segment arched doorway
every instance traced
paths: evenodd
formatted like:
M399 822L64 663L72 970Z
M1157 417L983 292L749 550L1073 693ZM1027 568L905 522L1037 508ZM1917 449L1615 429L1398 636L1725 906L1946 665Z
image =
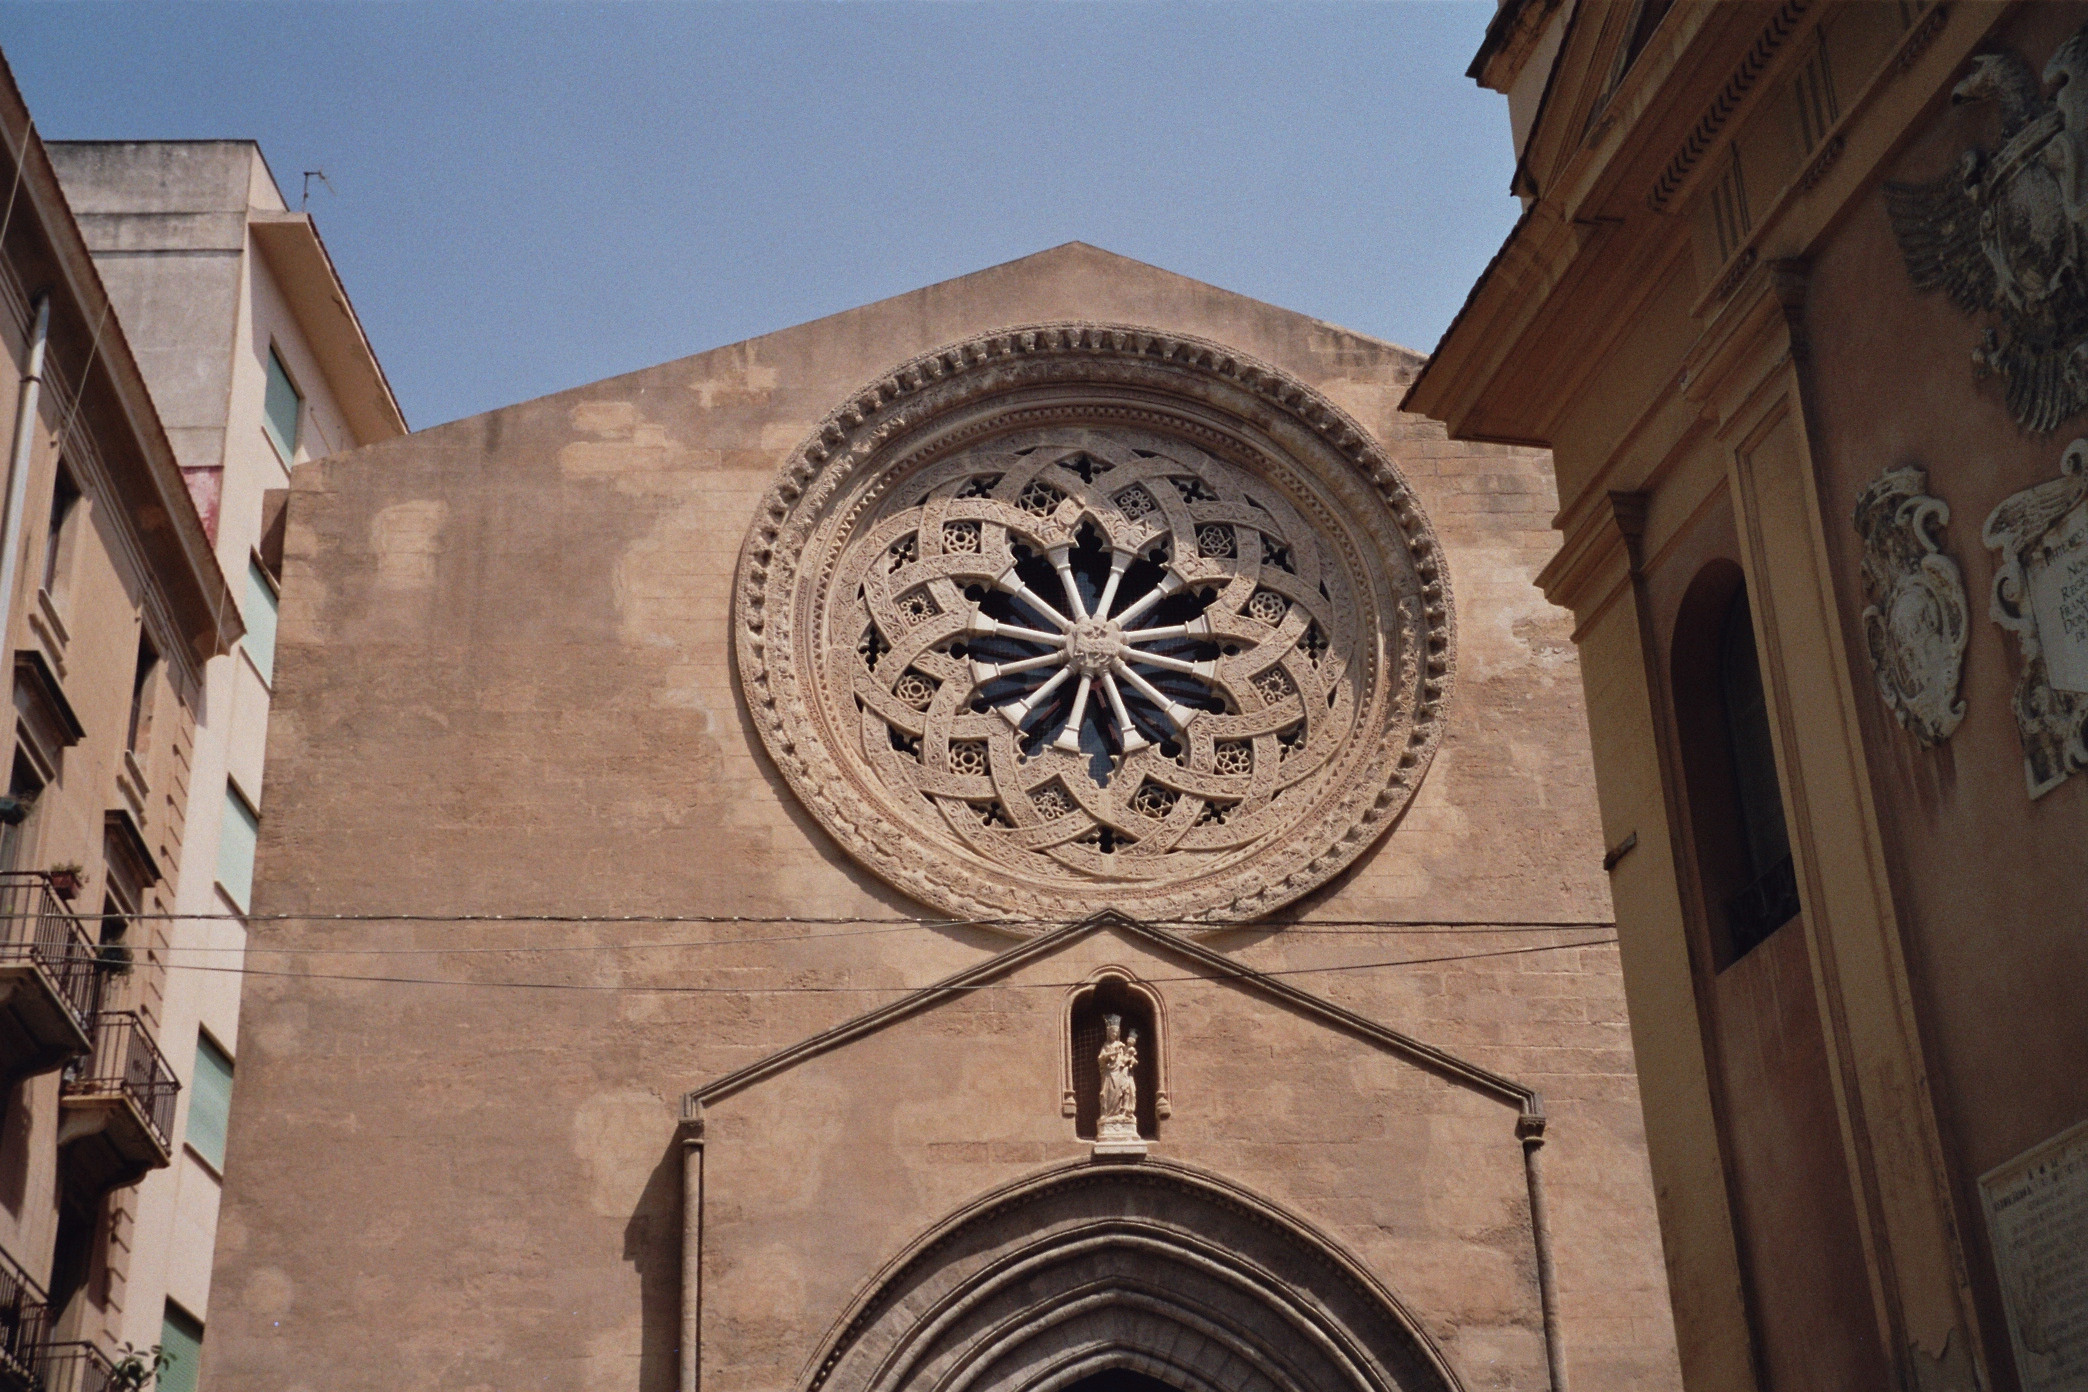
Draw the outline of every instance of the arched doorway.
M1293 1216L1225 1182L1172 1163L1079 1165L1040 1175L989 1195L928 1233L878 1276L829 1335L802 1392L1453 1392L1458 1382L1419 1326L1360 1264Z

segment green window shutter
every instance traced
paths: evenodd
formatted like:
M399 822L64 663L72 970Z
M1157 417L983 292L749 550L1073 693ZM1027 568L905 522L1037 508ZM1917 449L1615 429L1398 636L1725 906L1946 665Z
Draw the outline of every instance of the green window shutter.
M238 791L228 783L226 791L226 805L219 836L217 878L240 910L244 911L250 903L259 819Z
M199 1033L190 1091L186 1135L187 1142L216 1169L223 1171L233 1080L233 1061L206 1036Z
M264 405L264 425L286 466L294 459L301 421L302 399L277 353L272 348L269 353Z
M247 589L247 601L242 615L247 628L245 640L248 652L264 679L272 684L279 599L257 560L250 559Z
M157 1392L197 1392L203 1325L170 1301L164 1307L161 1347L173 1359L161 1373L156 1384Z

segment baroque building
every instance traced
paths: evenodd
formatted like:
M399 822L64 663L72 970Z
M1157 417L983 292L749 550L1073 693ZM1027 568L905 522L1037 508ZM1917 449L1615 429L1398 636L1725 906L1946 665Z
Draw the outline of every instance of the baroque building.
M271 740L204 1385L216 1392L324 1389L1399 1388L1678 1386L1570 623L1532 585L1556 548L1545 456L1529 448L1461 444L1398 405L1423 360L1403 349L1076 244L795 328L296 467L287 504Z
M1524 215L1405 401L1459 439L1550 447L1564 543L1539 580L1573 616L1683 1374L1691 1388L2082 1389L2088 1379L2088 1025L2077 990L2088 974L2088 898L2077 852L2088 826L2088 208L2088 8L2069 4L1682 4L1507 0L1470 72L1509 100Z

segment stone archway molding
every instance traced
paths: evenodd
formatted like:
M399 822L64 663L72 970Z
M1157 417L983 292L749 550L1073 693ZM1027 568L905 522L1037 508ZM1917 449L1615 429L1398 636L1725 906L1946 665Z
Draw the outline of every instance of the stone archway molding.
M1565 1357L1542 1163L1546 1123L1541 1097L1527 1086L1398 1032L1276 977L1239 963L1177 933L1107 911L1018 943L988 960L768 1055L685 1094L678 1135L683 1167L684 1240L682 1258L680 1392L700 1392L701 1364L705 1109L831 1050L842 1048L905 1019L939 1007L1096 933L1111 933L1158 949L1194 971L1277 1001L1330 1027L1514 1110L1514 1135L1522 1151L1550 1392L1567 1392ZM906 1264L962 1231L968 1217L1011 1201L1030 1187L1072 1182L1077 1175L1174 1175L1213 1194L1232 1194L1244 1210L1275 1215L1268 1221L1308 1236L1303 1252L1322 1251L1392 1310L1407 1331L1394 1342L1420 1337L1418 1327L1367 1272L1300 1221L1222 1180L1178 1164L1149 1159L1137 1165L1083 1163L1037 1175L991 1193L942 1223L870 1282L824 1346L832 1351L850 1343L845 1329ZM1082 1359L1091 1372L1118 1365L1148 1372L1184 1392L1204 1392L1204 1382L1192 1367L1170 1377L1136 1360L1160 1356L1091 1330ZM1450 1381L1377 1382L1322 1378L1298 1384L1298 1388L1456 1388ZM1062 1369L1022 1383L1017 1392L1052 1392ZM1424 1363L1451 1377L1439 1354L1423 1339ZM967 1382L968 1392L1002 1392L1007 1382ZM1284 1381L1254 1383L1255 1392L1289 1392ZM803 1392L832 1392L822 1380L799 1380ZM1234 1384L1222 1380L1212 1388L1233 1392Z
M821 1344L796 1386L800 1392L1057 1392L1091 1373L1120 1367L1191 1392L1460 1392L1461 1382L1419 1323L1361 1263L1297 1215L1226 1180L1172 1161L1149 1160L1133 1165L1070 1163L988 1193L935 1226L869 1280Z

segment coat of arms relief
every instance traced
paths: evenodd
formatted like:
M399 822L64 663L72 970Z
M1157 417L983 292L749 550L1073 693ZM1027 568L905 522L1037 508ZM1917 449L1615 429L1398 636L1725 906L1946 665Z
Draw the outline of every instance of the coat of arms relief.
M1862 615L1867 650L1881 698L1899 722L1927 749L1948 738L1967 712L1957 693L1967 637L1968 607L1958 567L1939 547L1939 533L1949 520L1949 505L1926 494L1926 474L1916 467L1892 469L1870 485L1858 499L1853 521L1864 542L1862 574L1873 601Z
M2026 781L2031 798L2039 797L2088 764L2088 439L2077 439L2064 450L2059 477L2012 495L1993 511L1982 532L1986 546L1999 553L1991 592L1990 617L2017 636L2023 664L2013 702L2024 750Z
M1913 282L1922 290L1943 290L1965 313L1996 317L1972 355L1977 374L2001 377L2008 410L2023 429L2047 433L2088 405L2088 26L2060 45L2040 74L2017 52L1981 54L1952 93L1953 103L1993 103L1999 111L2000 141L1997 150L1968 149L1948 176L1931 184L1886 184L1887 209Z

